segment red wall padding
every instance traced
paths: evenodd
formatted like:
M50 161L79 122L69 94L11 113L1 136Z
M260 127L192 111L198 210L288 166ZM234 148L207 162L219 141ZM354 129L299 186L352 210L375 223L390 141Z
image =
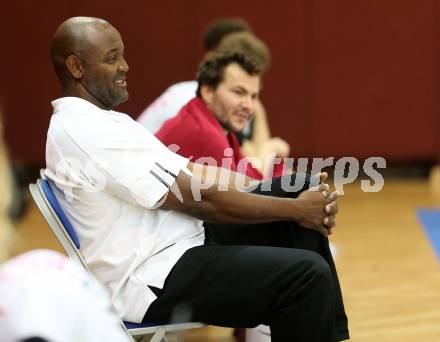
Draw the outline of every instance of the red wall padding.
M292 145L292 156L356 156L362 158L379 155L395 161L438 160L440 156L439 109L439 42L438 17L440 10L434 0L340 1L313 0L243 1L224 0L220 2L194 0L128 1L43 0L6 2L2 6L2 20L0 24L3 47L0 59L4 78L0 85L0 102L6 117L6 137L13 160L36 166L43 165L46 132L51 112L50 101L59 96L59 87L50 63L49 46L54 30L66 18L77 15L98 16L109 20L121 33L125 42L130 70L128 75L130 100L118 109L135 117L171 83L192 79L202 54L201 31L214 18L225 16L241 16L248 20L256 32L271 48L273 63L265 77L262 98L267 108L273 134L284 138Z

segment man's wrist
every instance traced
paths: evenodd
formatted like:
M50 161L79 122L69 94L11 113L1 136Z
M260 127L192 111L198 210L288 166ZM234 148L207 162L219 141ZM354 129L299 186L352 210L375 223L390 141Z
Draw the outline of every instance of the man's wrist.
M284 203L283 210L285 214L284 215L283 220L289 221L293 221L297 222L301 220L303 216L303 208L301 204L301 199L285 198L280 198Z

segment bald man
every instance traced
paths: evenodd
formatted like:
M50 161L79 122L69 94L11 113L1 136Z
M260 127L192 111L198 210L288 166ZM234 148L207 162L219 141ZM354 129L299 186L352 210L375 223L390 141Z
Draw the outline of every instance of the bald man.
M109 109L115 107L129 98L125 78L129 68L123 57L124 47L119 33L105 21L92 18L74 18L60 26L54 36L51 53L55 70L63 88L63 96L74 96L82 98L101 108ZM112 47L104 53L101 45ZM120 63L115 64L116 60ZM80 80L82 82L74 82Z
M135 322L148 321L167 323L173 318L201 321L209 324L234 327L251 327L263 323L271 326L272 341L338 341L348 338L347 322L337 275L329 247L327 235L333 226L337 210L336 193L329 193L327 184L321 183L315 189L281 193L279 198L264 190L268 184L256 184L231 172L229 177L223 177L220 169L197 165L170 151L151 134L127 115L112 110L128 98L126 77L128 66L124 58L124 45L118 30L102 19L78 17L67 20L56 31L52 47L53 62L61 83L63 96L52 102L54 111L48 132L46 151L46 177L55 185L56 195L75 227L81 245L80 249L91 271L110 291L114 306L124 320ZM231 244L220 245L209 235L210 227L221 228L230 233ZM281 189L281 184L293 186L294 176L274 180L272 186ZM253 192L241 191L251 184ZM322 182L327 174L319 174Z

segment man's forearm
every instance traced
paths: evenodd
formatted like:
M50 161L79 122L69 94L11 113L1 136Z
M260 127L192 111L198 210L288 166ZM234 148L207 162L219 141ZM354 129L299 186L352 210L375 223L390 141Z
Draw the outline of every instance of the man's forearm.
M239 191L230 187L228 191L217 191L214 189L208 189L201 192L201 201L195 201L184 206L187 213L205 221L226 224L246 224L270 222L286 220L297 221L302 217L302 211L301 207L296 199L276 198L277 197L263 196Z
M297 199L266 196L240 191L234 187L214 181L210 187L206 187L206 179L202 177L190 176L181 171L160 208L165 209L176 210L205 221L226 224L251 224L285 220L294 221L304 227L326 232L322 222L326 216L325 205L335 200L324 197L321 191L305 191ZM224 188L219 189L220 185Z

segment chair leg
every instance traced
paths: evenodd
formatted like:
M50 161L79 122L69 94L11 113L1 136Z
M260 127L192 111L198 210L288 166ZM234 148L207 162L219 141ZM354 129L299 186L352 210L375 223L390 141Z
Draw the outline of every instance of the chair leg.
M150 341L151 342L167 342L165 335L165 328L158 328L158 329L154 334Z
M148 335L143 335L145 336L138 337L136 338L136 342L149 342L150 338L150 336Z
M181 342L184 340L181 338L181 334L177 333L171 333L173 334L168 333L170 334L165 335L163 339L164 342Z

